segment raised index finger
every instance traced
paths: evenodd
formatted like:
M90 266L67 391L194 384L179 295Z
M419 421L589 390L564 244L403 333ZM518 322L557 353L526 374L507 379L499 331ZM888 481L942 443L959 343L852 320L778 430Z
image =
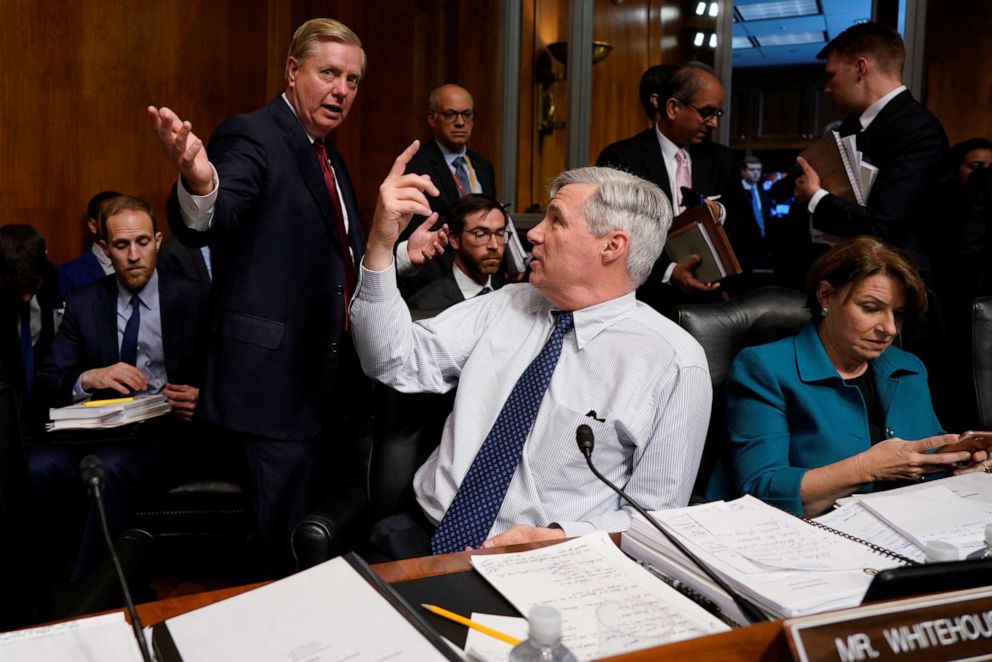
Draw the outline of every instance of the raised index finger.
M802 157L798 156L796 160L798 164L803 170L804 174L808 174L809 170L811 170L811 167L807 161Z
M394 161L389 173L388 177L397 177L401 176L405 173L406 167L412 157L416 154L419 149L420 144L419 140L414 140Z

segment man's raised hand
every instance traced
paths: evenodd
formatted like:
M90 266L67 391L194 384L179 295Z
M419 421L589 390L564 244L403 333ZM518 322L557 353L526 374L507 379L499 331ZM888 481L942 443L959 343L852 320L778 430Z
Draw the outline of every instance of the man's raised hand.
M189 192L195 195L205 195L213 189L213 169L209 162L202 142L192 131L191 122L181 120L176 113L165 107L157 108L149 105L147 112L163 150L170 162L181 174L184 185Z

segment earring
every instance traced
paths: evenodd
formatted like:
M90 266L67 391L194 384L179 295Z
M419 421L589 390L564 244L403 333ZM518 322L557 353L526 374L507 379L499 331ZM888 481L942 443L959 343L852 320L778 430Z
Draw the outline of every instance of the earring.
M821 316L825 318L828 314L828 308L824 307L821 307L821 311L820 312Z

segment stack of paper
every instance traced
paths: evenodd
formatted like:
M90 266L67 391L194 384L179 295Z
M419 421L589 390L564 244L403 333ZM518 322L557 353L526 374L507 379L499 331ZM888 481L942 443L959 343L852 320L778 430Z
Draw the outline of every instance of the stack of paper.
M123 611L105 615L74 620L57 624L0 634L0 658L6 662L29 662L67 660L112 660L116 662L141 662L142 658L131 627L124 618Z
M64 407L50 409L49 414L52 422L46 425L48 430L83 429L107 429L163 415L170 411L170 406L165 396L161 395L142 395L111 401L102 404L98 401L87 401Z
M674 535L732 588L770 615L777 618L793 617L859 605L876 571L902 565L901 561L886 556L859 542L850 540L777 509L748 495L731 502L720 502L651 513ZM721 591L644 519L637 516L621 541L624 551L687 584L716 602L733 617L728 594Z
M581 661L728 630L727 625L623 555L606 533L598 532L560 544L525 552L493 555L476 555L471 557L472 566L488 581L521 613L527 614L534 605L543 604L555 607L562 614L562 641Z

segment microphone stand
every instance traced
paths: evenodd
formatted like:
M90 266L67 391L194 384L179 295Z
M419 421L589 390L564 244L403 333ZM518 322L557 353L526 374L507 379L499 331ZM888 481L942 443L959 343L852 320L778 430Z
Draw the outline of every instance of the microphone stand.
M152 658L142 631L142 625L131 597L121 564L111 538L107 521L100 488L103 477L102 463L98 457L91 455L84 458L81 464L81 473L83 482L94 498L99 515L103 535L109 550L122 591L127 611L130 617L132 629L144 662L154 662Z
M593 431L587 424L581 424L576 431L576 441L592 473L602 482L609 487L627 502L700 570L731 597L750 624L767 621L770 619L754 605L739 595L731 587L672 534L670 533L643 508L623 491L612 483L596 469L592 462L592 453L595 441Z

